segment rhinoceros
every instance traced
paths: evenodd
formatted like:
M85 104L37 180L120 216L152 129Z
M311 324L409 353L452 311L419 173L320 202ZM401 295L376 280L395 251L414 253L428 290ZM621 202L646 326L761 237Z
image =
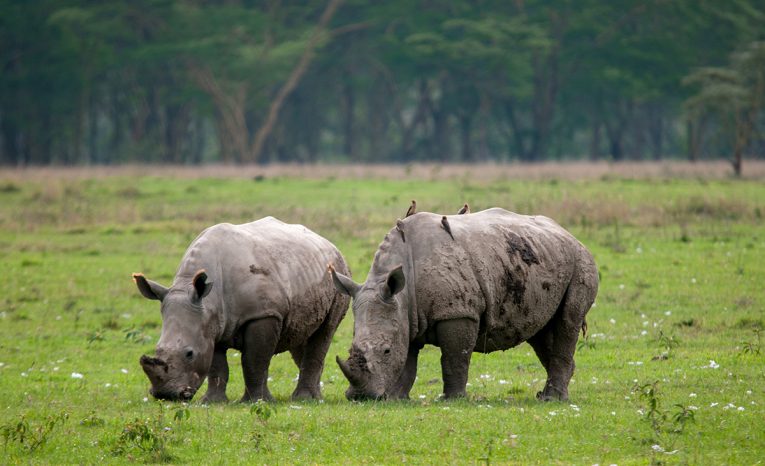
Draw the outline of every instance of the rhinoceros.
M466 385L471 354L505 350L525 342L531 344L547 373L547 381L536 397L542 400L567 399L569 382L574 370L574 354L580 330L586 331L586 315L596 297L599 278L593 256L581 243L554 221L544 216L527 216L493 208L478 213L444 216L422 211L400 221L385 237L376 253L366 283L358 284L340 272L330 270L337 290L353 297L354 333L348 360L336 359L350 386L346 392L347 399L407 399L416 376L418 353L426 343L440 347L444 398L466 397Z
M162 327L155 357L141 356L140 363L151 383L151 394L158 399L191 400L207 376L208 388L202 402L227 401L226 390L229 374L226 352L230 347L240 351L245 385L242 401L273 400L267 386L268 370L272 356L288 350L299 369L298 383L292 395L293 399L320 398L320 380L326 354L333 335L348 309L350 298L337 292L325 272L325 264L332 261L348 272L344 258L332 243L301 225L286 224L272 217L267 217L241 226L224 223L207 228L192 242L182 259L170 289L146 279L143 274L133 274L134 281L143 297L161 302Z

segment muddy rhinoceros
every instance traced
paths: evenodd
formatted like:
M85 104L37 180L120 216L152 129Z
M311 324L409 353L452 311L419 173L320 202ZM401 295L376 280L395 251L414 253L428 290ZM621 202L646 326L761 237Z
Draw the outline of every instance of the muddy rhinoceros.
M586 331L585 316L594 301L598 287L598 273L591 253L569 233L548 217L519 215L499 208L494 208L477 213L448 216L420 212L400 221L385 237L375 256L366 282L358 285L340 272L330 270L337 290L353 297L354 335L348 360L336 359L351 386L345 393L349 399L407 398L415 379L419 351L426 343L440 347L444 397L464 397L471 354L506 350L525 341L530 343L547 372L547 382L537 397L542 400L567 399L569 382L574 370L574 354L580 330Z
M320 398L320 382L325 356L336 328L346 313L350 299L336 291L326 274L324 264L331 260L348 272L343 256L332 243L301 225L289 225L270 217L243 225L219 224L206 229L191 243L180 264L171 287L167 288L147 279L141 274L132 275L143 297L161 301L162 327L155 357L141 356L140 364L151 382L151 394L158 399L190 400L207 376L208 386L203 402L227 401L225 392L229 374L226 352L229 348L240 350L245 389L242 401L272 398L267 386L268 370L272 355L289 350L299 370L298 382L292 398Z

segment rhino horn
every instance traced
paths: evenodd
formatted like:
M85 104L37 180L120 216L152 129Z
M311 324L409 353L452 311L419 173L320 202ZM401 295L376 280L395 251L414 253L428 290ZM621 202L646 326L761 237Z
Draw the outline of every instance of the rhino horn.
M164 361L158 358L143 355L140 359L140 363L144 371L153 383L159 379L163 375L167 374L168 370L168 364Z
M362 386L364 382L362 378L352 371L346 361L341 360L340 356L336 356L336 361L344 375L349 381L352 385L357 386Z

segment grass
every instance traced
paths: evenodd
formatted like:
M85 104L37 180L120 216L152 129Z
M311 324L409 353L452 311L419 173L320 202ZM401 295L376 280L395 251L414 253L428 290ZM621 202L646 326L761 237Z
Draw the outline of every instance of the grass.
M765 186L761 181L696 178L627 178L507 180L484 175L472 179L462 176L426 178L269 176L258 181L245 177L166 176L48 172L42 177L8 170L0 173L0 255L5 273L0 318L0 462L7 463L371 463L759 464L765 454L765 348L761 348L765 318L762 285L765 274ZM545 373L528 344L500 353L473 356L467 400L447 403L437 399L441 390L439 352L431 346L423 351L411 402L349 403L343 397L347 383L333 361L335 354L346 356L352 334L352 315L347 316L333 342L323 377L324 402L289 402L297 370L286 354L275 357L271 367L271 390L279 401L265 406L156 403L147 396L148 383L138 364L139 355L151 352L161 325L157 304L141 298L129 276L137 271L168 284L188 243L205 227L218 222L240 223L267 215L307 226L333 241L344 253L358 282L364 279L377 245L414 197L423 210L454 212L467 200L475 210L497 205L522 213L546 214L556 219L593 250L602 276L600 294L589 316L589 338L580 344L568 403L539 403L533 396L544 384ZM230 398L241 396L243 385L237 352L230 351Z

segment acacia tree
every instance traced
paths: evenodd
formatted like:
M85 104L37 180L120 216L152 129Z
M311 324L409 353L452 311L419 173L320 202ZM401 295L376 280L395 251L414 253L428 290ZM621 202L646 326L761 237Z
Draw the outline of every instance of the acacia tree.
M736 177L741 176L743 155L760 131L765 103L765 42L751 42L744 48L732 54L728 67L706 67L698 69L685 78L684 84L698 86L698 91L686 101L686 109L690 118L697 122L711 115L717 119L719 128L731 147L731 163Z

